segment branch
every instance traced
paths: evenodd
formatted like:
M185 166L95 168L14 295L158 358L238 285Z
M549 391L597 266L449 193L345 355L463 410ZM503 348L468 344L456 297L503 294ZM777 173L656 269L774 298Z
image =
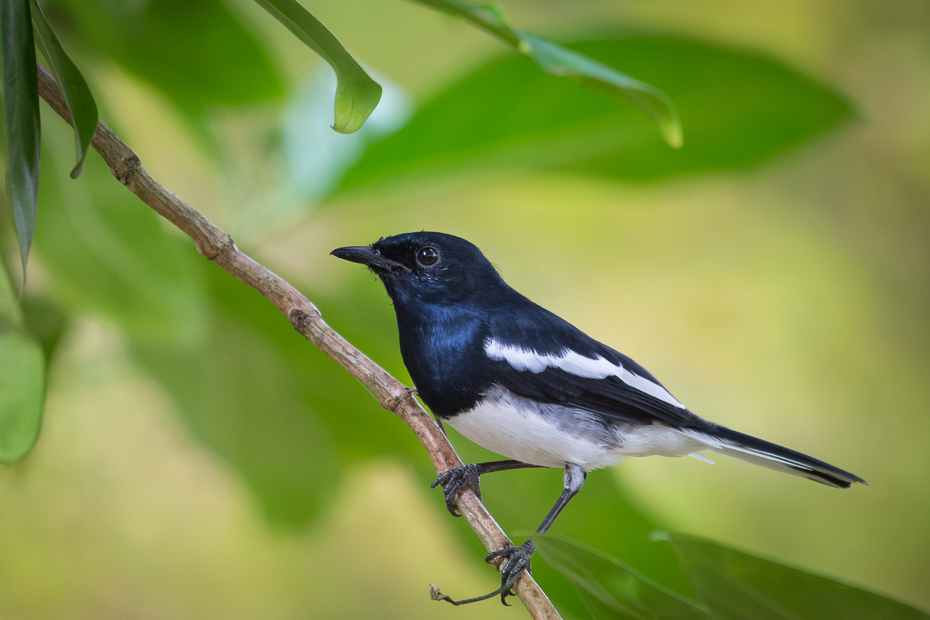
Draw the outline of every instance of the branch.
M460 466L461 462L445 435L413 396L412 392L327 325L315 305L284 280L239 250L230 236L152 178L144 169L138 156L100 121L91 143L111 169L113 175L146 204L194 240L198 252L267 298L286 315L296 330L326 353L363 384L384 408L396 414L415 434L427 451L438 473ZM513 544L471 490L464 490L456 501L457 507L488 551L498 550ZM561 617L531 576L524 573L513 588L534 619L556 619ZM68 123L72 123L70 112L52 75L40 64L38 70L40 96ZM502 560L495 563L495 568L501 569Z

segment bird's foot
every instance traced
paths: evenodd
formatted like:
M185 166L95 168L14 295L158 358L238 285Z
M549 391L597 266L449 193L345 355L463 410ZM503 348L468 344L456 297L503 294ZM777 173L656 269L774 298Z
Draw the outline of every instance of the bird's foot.
M518 547L510 547L491 552L486 557L486 562L490 563L501 557L507 558L507 562L501 569L501 588L485 595L464 600L456 601L446 595L442 594L436 586L431 586L431 595L434 600L443 600L457 606L488 599L500 595L502 603L506 606L510 606L506 601L506 597L516 595L512 588L516 582L524 572L531 574L531 560L536 548L531 538Z
M444 471L429 487L434 488L438 485L442 485L444 492L447 509L455 517L463 516L457 509L455 503L455 496L464 487L470 487L480 501L482 499L479 482L480 476L477 464L471 464Z
M536 549L535 544L531 538L518 547L510 547L491 552L486 556L485 560L488 564L501 557L507 558L507 562L501 569L501 581L502 585L500 590L502 604L507 605L505 597L515 595L511 588L524 571L532 575L531 559Z

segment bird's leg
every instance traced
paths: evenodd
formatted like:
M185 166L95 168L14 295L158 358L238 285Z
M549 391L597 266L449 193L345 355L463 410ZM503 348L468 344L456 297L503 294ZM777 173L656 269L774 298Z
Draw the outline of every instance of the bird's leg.
M494 472L525 468L535 468L540 466L513 460L498 461L466 465L445 471L431 484L430 489L442 484L447 508L452 515L456 517L463 516L457 510L455 504L455 495L464 487L470 487L480 501L481 498L479 479L481 475Z
M509 606L505 597L515 595L511 589L524 571L531 572L531 559L536 549L532 537L518 547L510 547L489 553L486 557L486 561L490 563L497 558L503 557L507 558L507 563L501 568L501 587L497 590L486 595L460 601L455 601L447 596L442 596L443 600L458 605L474 602L500 595L502 603ZM586 471L583 466L572 464L566 464L564 478L564 489L558 500L537 530L536 534L544 534L551 526L555 520L568 503L582 488L586 475Z

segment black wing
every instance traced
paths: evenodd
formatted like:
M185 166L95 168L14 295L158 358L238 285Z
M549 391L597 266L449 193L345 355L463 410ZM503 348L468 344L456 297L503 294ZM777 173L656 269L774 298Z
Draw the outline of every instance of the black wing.
M523 298L518 307L489 315L489 348L514 347L529 352L522 358L533 362L533 356L545 361L545 356L563 357L569 351L591 360L601 358L615 366L621 367L633 375L624 375L628 381L612 375L601 378L586 377L555 366L551 361L538 363L534 369L521 369L505 359L500 352L489 356L493 361L491 381L519 395L542 403L569 405L592 412L606 421L642 425L648 425L658 422L674 427L708 428L714 425L683 407L673 403L674 399L652 374L628 357L596 341L554 314Z

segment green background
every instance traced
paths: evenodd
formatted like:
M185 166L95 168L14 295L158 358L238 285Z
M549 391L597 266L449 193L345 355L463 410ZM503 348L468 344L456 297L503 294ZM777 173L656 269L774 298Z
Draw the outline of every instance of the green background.
M930 415L930 215L930 13L923 2L573 2L506 2L512 22L545 36L575 41L643 32L615 60L618 68L666 90L683 112L685 148L671 153L641 113L544 76L481 31L412 3L371 1L305 3L366 66L403 88L422 111L403 131L370 148L334 194L313 203L292 149L308 157L343 137L330 130L332 99L316 97L318 117L293 112L318 85L323 64L251 2L207 3L189 16L180 2L49 2L47 14L93 89L104 121L135 149L151 174L233 235L239 246L304 290L332 325L404 381L390 304L373 275L328 256L329 250L411 230L442 230L475 241L515 288L645 365L694 411L715 421L814 455L860 475L871 485L841 492L722 458L713 467L692 459L637 459L594 474L553 530L606 551L673 589L686 589L667 545L645 538L655 526L700 535L826 574L925 607L930 606ZM129 194L92 153L78 182L66 178L74 163L70 129L44 108L43 182L26 300L43 300L71 318L51 365L43 433L28 459L0 470L0 618L518 617L493 602L461 610L429 601L426 586L435 582L454 598L484 593L497 582L466 524L448 517L424 455L412 435L337 367L302 340L270 305L199 257L191 245ZM559 472L526 471L491 475L483 483L486 504L508 532L533 530L561 490ZM584 613L567 582L537 559L536 576L569 615ZM54 340L54 317L29 301L25 320ZM2 219L5 259L16 266L17 250L8 216ZM498 65L500 83L456 81ZM465 461L489 455L453 435ZM848 97L855 117L829 93L831 86ZM295 139L295 126L321 130Z

